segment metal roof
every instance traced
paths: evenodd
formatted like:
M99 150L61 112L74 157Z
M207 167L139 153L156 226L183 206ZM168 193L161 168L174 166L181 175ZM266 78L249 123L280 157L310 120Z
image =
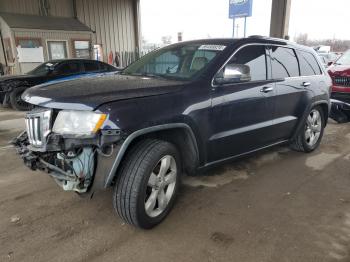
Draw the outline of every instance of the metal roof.
M17 14L11 13L0 13L0 15L10 28L34 29L47 30L75 31L87 31L91 32L92 30L88 27L75 18L67 17L40 16L36 15Z

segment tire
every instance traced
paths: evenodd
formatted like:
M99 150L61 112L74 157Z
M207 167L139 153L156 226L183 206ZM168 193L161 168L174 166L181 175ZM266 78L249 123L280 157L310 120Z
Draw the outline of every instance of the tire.
M27 103L21 99L21 96L23 93L28 87L22 86L18 86L20 87L15 87L13 91L12 90L9 97L10 99L10 104L12 108L17 110L20 111L26 111L32 109L32 105L31 105Z
M318 106L311 109L309 113L307 118L304 120L303 127L299 132L295 138L291 143L290 148L296 151L308 153L314 151L319 145L322 139L324 131L325 123L325 119L323 111L321 107ZM317 121L315 123L313 122L317 117ZM313 136L315 140L311 140Z
M120 217L127 223L143 229L149 229L159 224L170 212L175 202L180 181L181 171L182 169L180 156L175 146L169 142L153 139L147 139L136 144L128 154L122 164L113 193L113 200L114 208Z

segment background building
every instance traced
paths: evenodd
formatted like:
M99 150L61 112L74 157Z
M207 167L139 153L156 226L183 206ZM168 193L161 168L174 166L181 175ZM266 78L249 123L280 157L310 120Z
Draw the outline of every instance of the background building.
M7 73L23 73L27 72L43 61L62 58L88 57L104 61L117 66L125 66L138 56L140 44L140 25L139 0L19 0L0 0L0 30L1 34L0 49L0 63L6 66Z

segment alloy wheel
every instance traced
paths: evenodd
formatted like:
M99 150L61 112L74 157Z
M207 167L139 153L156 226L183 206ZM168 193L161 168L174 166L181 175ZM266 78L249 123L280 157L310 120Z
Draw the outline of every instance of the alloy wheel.
M156 217L163 213L174 194L177 177L177 166L176 161L174 157L170 155L165 155L167 156L162 157L154 168L149 178L146 191L145 204L145 208L146 214L150 217Z
M306 122L305 133L305 140L307 144L311 147L313 147L318 141L320 137L322 128L322 119L321 115L319 111L315 109L313 109L310 113L308 117Z

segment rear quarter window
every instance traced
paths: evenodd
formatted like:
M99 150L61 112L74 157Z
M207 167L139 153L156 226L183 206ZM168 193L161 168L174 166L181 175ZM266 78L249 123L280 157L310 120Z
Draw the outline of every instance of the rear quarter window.
M299 76L299 67L297 58L294 50L290 48L281 47L277 46L272 46L270 47L271 53L272 75L274 79L282 79L290 77L295 77Z
M322 71L316 59L312 53L307 52L299 50L297 50L300 66L301 76L321 75L322 73Z

